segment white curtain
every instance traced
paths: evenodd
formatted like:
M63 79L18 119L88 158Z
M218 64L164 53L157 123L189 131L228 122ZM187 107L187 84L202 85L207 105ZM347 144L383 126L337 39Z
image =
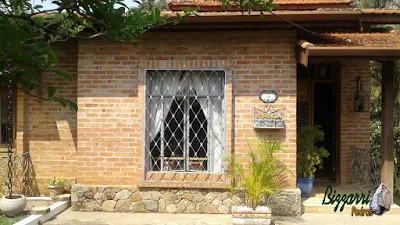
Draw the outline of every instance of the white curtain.
M221 85L221 77L213 74L211 76L208 72L200 71L191 72L190 81L196 91L197 95L208 96L220 96L220 98L216 97L198 98L197 99L202 109L204 114L207 119L207 124L211 132L208 136L209 147L211 147L207 150L209 153L210 167L210 171L216 173L223 173L223 169L222 165L223 157L222 129L223 117L222 109L223 95Z
M152 96L148 101L147 106L146 105L149 117L148 120L149 121L148 130L148 136L146 141L148 146L154 140L160 131L162 123L167 116L173 101L173 98L164 98L164 96L169 95L173 96L179 91L180 85L181 71L155 71L153 75L148 77L149 84L146 88L148 92L145 94ZM153 168L151 157L150 158L151 153L147 150L145 154L146 161L147 159L146 165L149 165L148 170L152 170ZM161 146L157 147L161 150Z
M156 76L152 76L151 84L149 88L149 93L151 93L151 96L158 96L151 99L149 99L149 119L150 123L149 130L149 136L150 142L153 141L160 131L162 122L167 116L174 99L172 98L166 98L163 96L175 96L175 95L181 87L180 88L181 71L167 71L163 72L157 71Z

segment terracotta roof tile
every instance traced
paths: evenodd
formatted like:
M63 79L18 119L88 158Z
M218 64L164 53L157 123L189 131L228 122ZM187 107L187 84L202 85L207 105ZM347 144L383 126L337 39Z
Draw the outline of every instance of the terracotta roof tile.
M352 0L274 0L273 3L278 4L280 8L284 8L288 6L292 6L291 9L297 9L295 6L299 7L298 9L304 9L304 7L308 7L312 5L316 7L310 7L313 8L320 8L326 6L329 8L334 8L334 6L339 6L339 8L349 7ZM210 7L214 8L223 6L221 2L216 0L168 0L168 3L171 9L175 9L180 7L191 6Z
M273 3L278 4L300 4L298 5L305 4L321 4L342 3L349 3L352 1L350 0L274 0ZM168 3L174 5L190 5L209 6L220 6L221 2L220 1L212 0L169 0Z
M397 32L384 33L375 33L324 33L320 34L320 38L312 40L306 40L313 44L317 47L381 47L396 48L400 48L400 36Z
M360 11L364 14L400 14L400 9L360 9Z

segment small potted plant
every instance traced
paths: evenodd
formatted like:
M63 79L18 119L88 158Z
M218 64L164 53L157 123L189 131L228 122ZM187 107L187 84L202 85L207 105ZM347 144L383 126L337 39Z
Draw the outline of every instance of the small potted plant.
M50 180L49 184L49 188L50 196L52 199L56 199L57 196L63 194L65 189L64 188L64 180L61 179L56 177L54 177Z
M313 181L314 175L317 169L322 169L323 165L323 158L327 158L329 156L329 152L322 146L318 146L318 143L324 141L324 133L319 126L305 126L300 128L297 133L297 180L296 185L301 191L301 196L306 197L310 196L312 191L313 185Z
M252 224L253 222L257 222L257 224L270 224L271 220L271 211L265 204L265 198L270 197L275 198L277 194L285 182L286 175L285 174L286 166L278 159L272 156L273 154L282 151L282 144L278 142L266 141L259 141L254 149L251 144L248 160L248 162L239 162L233 154L228 160L228 169L227 174L230 181L230 190L236 194L243 195L244 199L245 205L232 207L233 224ZM248 165L250 168L243 168L243 165Z

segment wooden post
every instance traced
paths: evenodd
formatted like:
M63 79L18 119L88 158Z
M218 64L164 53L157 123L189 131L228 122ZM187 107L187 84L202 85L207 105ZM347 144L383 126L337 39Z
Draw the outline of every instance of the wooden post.
M393 190L394 168L393 154L394 138L394 61L384 61L382 64L382 121L381 146L380 150L381 154L381 160L382 164L381 173L381 183L387 186L391 193L391 200L393 204Z

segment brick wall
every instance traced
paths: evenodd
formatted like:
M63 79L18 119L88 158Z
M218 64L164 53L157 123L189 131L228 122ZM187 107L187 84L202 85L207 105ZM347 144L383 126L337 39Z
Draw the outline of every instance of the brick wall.
M194 68L198 69L219 68L227 68L227 130L226 137L227 155L231 152L245 157L248 150L246 139L258 136L266 136L284 141L287 150L278 156L287 164L294 175L290 177L289 188L295 188L296 121L296 65L294 48L296 35L294 31L241 32L163 33L153 34L138 44L138 48L129 44L108 43L103 41L81 41L78 45L78 105L79 109L77 119L78 134L77 175L80 184L107 184L112 185L135 184L143 178L143 99L143 89L144 69L167 68ZM252 127L252 107L263 107L257 96L263 89L274 89L279 95L279 99L274 105L278 107L286 107L286 130L255 131Z
M340 99L341 103L340 116L340 174L340 183L347 183L351 182L352 170L352 166L351 162L352 156L351 146L355 146L361 148L370 149L370 127L369 123L370 119L369 107L370 85L370 61L363 60L365 61L341 61L341 82ZM357 76L360 76L363 84L363 88L365 95L365 106L366 112L354 112L354 95L356 91L356 80Z
M46 180L55 176L72 179L76 177L76 113L67 108L63 108L60 104L44 102L19 90L17 94L16 143L16 151L19 153L26 151L30 152L33 165L33 171L36 177L39 186L40 180ZM31 91L32 94L47 97L46 91L48 86L53 86L57 87L57 95L61 96L76 102L77 86L77 49L76 42L68 42L62 45L57 45L53 47L62 54L59 58L59 62L56 69L64 71L72 75L74 81L70 82L51 74L43 74L41 84L43 93ZM45 187L46 183L41 185Z

